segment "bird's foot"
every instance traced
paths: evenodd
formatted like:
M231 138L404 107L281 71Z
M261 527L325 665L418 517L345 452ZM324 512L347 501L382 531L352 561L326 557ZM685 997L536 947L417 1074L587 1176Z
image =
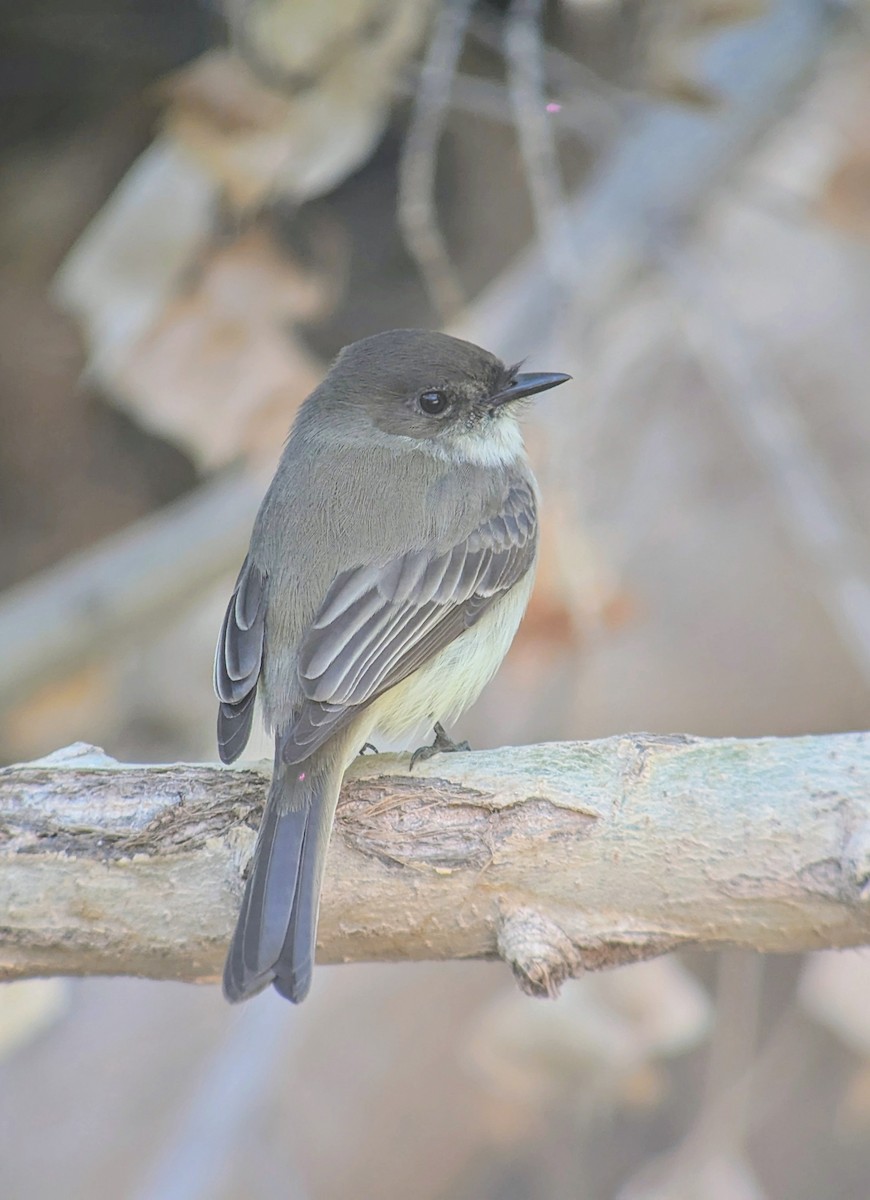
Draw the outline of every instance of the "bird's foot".
M367 753L378 754L379 752L376 746L372 743L367 741L363 745L358 752L360 756L365 756Z
M470 744L466 741L459 743L453 741L446 732L441 724L436 722L434 726L435 738L432 744L419 747L411 756L410 765L411 771L417 762L427 759L443 752L461 752L470 751Z

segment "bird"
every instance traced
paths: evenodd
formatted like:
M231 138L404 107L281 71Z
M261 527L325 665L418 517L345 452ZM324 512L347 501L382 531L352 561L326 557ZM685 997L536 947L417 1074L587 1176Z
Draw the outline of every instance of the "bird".
M242 1002L270 985L294 1004L304 1000L312 982L320 892L326 855L343 773L373 735L395 740L435 729L436 739L413 758L457 747L443 729L474 701L506 655L531 595L538 544L538 489L525 453L517 416L524 400L571 379L567 374L526 373L467 341L429 330L404 329L377 333L345 347L299 410L255 521L251 539L220 629L214 666L219 754L225 764L237 760L249 740L257 698L274 741L274 770L222 981L227 1000Z

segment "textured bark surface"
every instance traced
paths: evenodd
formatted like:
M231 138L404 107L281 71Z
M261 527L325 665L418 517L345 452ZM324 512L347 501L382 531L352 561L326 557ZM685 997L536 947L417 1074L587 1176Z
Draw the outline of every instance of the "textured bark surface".
M383 755L358 759L345 782L330 853L320 921L319 960L329 962L502 956L528 992L550 994L571 974L657 954L679 946L738 946L765 951L795 951L870 942L870 733L790 739L716 740L636 734L590 743L558 743L438 757L407 772L407 757ZM239 900L242 872L251 851L267 780L265 765L231 769L202 765L133 766L119 763L81 744L39 762L0 769L0 978L62 974L125 974L206 982L218 976Z

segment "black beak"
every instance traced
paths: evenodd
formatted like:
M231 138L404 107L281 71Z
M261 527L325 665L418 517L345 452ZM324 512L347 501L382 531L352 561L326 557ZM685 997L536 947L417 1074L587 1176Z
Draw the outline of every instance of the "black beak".
M536 394L565 383L571 379L571 375L556 373L530 373L516 375L511 384L490 398L489 403L490 407L494 408L518 399Z

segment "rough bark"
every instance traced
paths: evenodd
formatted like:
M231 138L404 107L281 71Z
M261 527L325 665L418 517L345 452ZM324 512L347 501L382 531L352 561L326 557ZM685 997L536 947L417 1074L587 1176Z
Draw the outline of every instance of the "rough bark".
M769 952L855 945L870 941L870 733L787 739L719 740L637 734L590 743L558 743L436 758L407 773L407 758L385 755L357 760L345 783L330 854L321 915L318 958L323 962L491 957L502 955L527 991L551 995L569 975L689 946L739 946ZM265 765L228 769L207 765L133 766L118 763L81 744L49 758L0 770L0 978L63 974L125 974L206 982L218 975L238 904L242 871L253 845L266 779Z

